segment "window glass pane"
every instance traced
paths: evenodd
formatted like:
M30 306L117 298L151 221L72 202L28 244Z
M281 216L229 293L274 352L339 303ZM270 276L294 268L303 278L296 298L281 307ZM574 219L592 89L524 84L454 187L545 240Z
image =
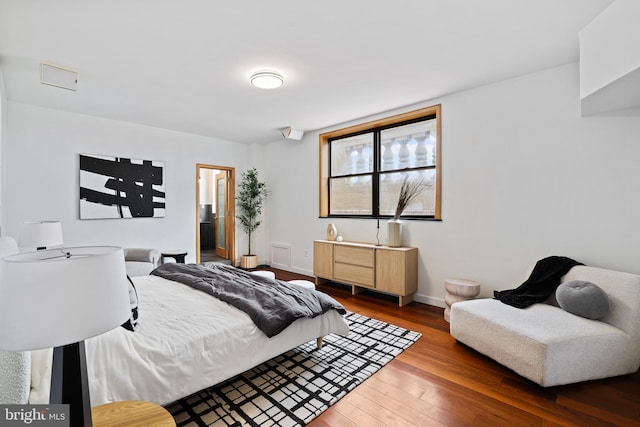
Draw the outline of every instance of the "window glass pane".
M330 180L330 197L331 203L330 210L330 214L337 215L372 215L372 177L369 175L363 176L344 178L334 178Z
M435 146L436 148L436 118L424 121L396 127L381 131L381 152L380 161L381 165L380 170L387 171L408 168L422 167L435 165L436 159Z
M386 173L380 175L380 214L394 216L396 209L399 195L404 176L408 174L411 180L422 180L424 187L417 197L409 204L402 214L403 216L418 215L423 215L431 216L435 215L435 181L436 173L434 169L399 173Z
M331 176L337 176L364 173L369 173L373 171L373 133L369 133L331 141L330 145L331 149Z

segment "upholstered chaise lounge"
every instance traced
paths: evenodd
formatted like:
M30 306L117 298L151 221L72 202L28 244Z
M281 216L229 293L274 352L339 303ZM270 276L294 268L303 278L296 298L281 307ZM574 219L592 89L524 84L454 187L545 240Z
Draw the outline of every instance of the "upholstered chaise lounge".
M521 375L545 387L622 375L636 372L640 365L640 276L632 274L585 266L575 266L561 279L562 284L573 281L589 281L605 291L609 301L609 313L597 321L572 314L560 308L554 298L523 309L515 308L496 299L480 299L455 303L451 309L450 334L458 341L490 357Z

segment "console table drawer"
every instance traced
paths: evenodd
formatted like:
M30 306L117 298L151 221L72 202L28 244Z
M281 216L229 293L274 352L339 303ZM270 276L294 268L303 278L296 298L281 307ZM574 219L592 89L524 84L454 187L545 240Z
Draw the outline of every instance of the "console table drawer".
M342 263L371 268L373 268L375 260L374 257L374 250L370 248L336 245L334 249L334 261Z
M340 281L344 281L348 283L356 283L363 286L374 287L374 269L372 268L355 265L336 262L334 265L334 278Z

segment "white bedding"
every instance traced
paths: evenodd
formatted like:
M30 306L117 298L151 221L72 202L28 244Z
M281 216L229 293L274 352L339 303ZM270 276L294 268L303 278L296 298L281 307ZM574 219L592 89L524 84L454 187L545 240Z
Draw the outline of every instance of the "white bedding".
M342 316L334 310L316 318L298 320L281 333L270 339L260 331L245 313L204 293L175 282L155 276L132 277L139 296L139 328L133 333L121 327L85 341L91 400L92 406L115 401L138 399L164 405L229 378L303 343L331 333L348 334L348 326Z

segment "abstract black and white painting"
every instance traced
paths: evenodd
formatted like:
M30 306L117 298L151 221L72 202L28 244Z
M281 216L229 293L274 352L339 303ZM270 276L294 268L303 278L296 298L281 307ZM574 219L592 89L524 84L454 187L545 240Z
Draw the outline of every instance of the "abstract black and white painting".
M152 217L165 217L165 199L164 162L105 156L80 154L79 164L80 174L80 219L125 218Z

